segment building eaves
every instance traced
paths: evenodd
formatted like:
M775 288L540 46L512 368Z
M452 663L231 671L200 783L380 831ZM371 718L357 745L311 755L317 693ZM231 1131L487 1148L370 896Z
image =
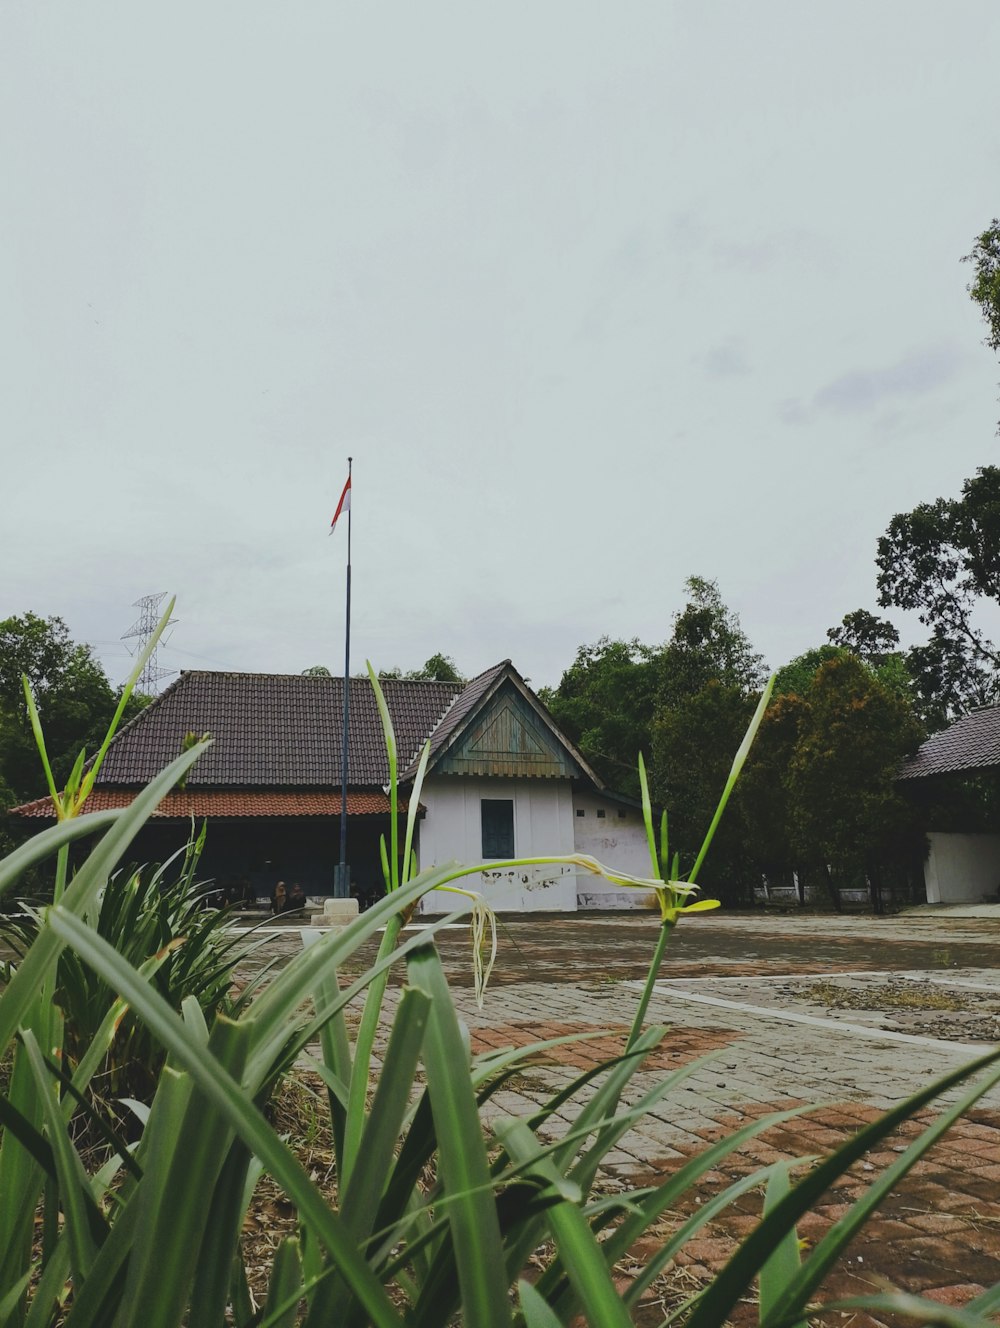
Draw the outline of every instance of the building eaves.
M946 729L932 736L903 765L898 776L899 780L909 780L990 768L1000 766L1000 707L982 707L955 721Z

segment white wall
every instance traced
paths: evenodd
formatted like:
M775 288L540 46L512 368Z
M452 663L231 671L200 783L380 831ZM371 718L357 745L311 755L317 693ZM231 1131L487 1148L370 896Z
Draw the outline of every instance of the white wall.
M569 780L543 779L516 780L460 776L432 776L425 781L419 797L427 812L420 824L419 861L421 869L454 861L473 864L482 862L481 817L481 799L513 799L515 857L570 854L573 850L573 802ZM576 907L575 875L567 866L538 866L512 871L476 873L458 883L482 893L491 907L499 911L573 911ZM461 905L458 897L436 890L422 900L422 912L452 911Z
M641 810L626 807L595 794L576 792L573 798L574 850L594 857L602 864L634 876L649 877L652 868ZM600 908L656 908L658 903L652 891L619 886L600 877L579 871L576 878L577 907L581 909Z
M934 832L929 834L930 850L925 865L925 882L928 903L977 903L985 899L996 900L1000 883L1000 834L961 834Z

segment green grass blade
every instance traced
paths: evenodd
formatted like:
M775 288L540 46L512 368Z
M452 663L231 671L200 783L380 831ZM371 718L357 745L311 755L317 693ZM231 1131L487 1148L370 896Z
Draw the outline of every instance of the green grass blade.
M772 674L768 680L742 742L736 754L720 800L694 865L688 877L688 882L694 882L706 856L721 818L762 721L773 690L776 675Z
M478 1328L509 1328L511 1318L499 1223L491 1189L489 1165L478 1110L468 1072L468 1055L438 956L431 947L422 947L409 956L408 967L411 985L427 994L431 1003L424 1044L424 1061L438 1146L439 1170L445 1193L450 1202L449 1219L465 1322Z
M521 1279L518 1283L518 1294L525 1328L562 1328L562 1320L556 1315L533 1285Z
M408 1111L417 1063L428 1020L430 999L424 992L406 988L402 994L361 1144L365 1165L354 1170L341 1204L342 1217L358 1242L370 1234L380 1199L394 1159L394 1149Z
M13 887L25 872L54 855L64 846L81 838L107 830L121 817L126 809L109 809L61 822L40 832L0 861L0 897Z
M348 1236L338 1216L332 1212L310 1182L291 1150L281 1141L243 1090L207 1053L165 1001L104 939L95 935L72 914L57 906L50 911L49 924L64 943L69 944L126 998L178 1064L182 1065L208 1099L231 1123L237 1133L297 1206L302 1222L310 1225L335 1262L346 1283L365 1307L375 1328L400 1328L400 1320L382 1288Z
M280 1243L276 1252L266 1301L264 1307L261 1328L294 1328L298 1301L302 1294L302 1261L298 1239L288 1237Z
M55 1163L51 1147L42 1135L25 1115L12 1105L6 1097L0 1096L0 1125L6 1137L14 1139L46 1175L56 1178ZM0 1325L4 1321L0 1318Z
M875 1181L812 1250L808 1261L788 1284L775 1306L771 1318L782 1322L804 1310L808 1299L849 1242L880 1204L898 1185L900 1181L924 1156L934 1143L992 1087L1000 1081L1000 1067L996 1066L1000 1051L984 1059L995 1067L955 1103L937 1117ZM790 1205L795 1199L794 1191L783 1202ZM843 1149L833 1155L835 1160Z
M653 877L661 878L661 869L657 852L654 832L652 810L645 764L643 755L640 750L638 757L638 770L640 783L643 818L651 860Z
M25 698L29 720L35 742L42 764L51 799L57 812L61 812L62 805L49 762L42 728L30 682L26 674L22 674L22 686Z
M430 753L430 739L423 747L409 797L403 856L403 883L410 879L413 863L412 842L418 815L419 800Z
M328 966L325 973L318 981L316 1003L319 1009L335 1009L335 1013L323 1023L319 1031L320 1046L324 1069L340 1084L349 1085L352 1072L352 1053L343 1010L336 1009L341 993L336 970ZM342 1175L346 1113L346 1098L341 1098L338 1092L328 1091L328 1098L338 1174ZM317 942L322 934L318 930L302 929L303 950Z
M618 1293L599 1246L579 1205L568 1199L553 1204L546 1212L546 1220L566 1271L587 1320L594 1328L632 1328L632 1318ZM507 1120L498 1125L496 1133L508 1154L519 1163L529 1165L543 1184L558 1185L562 1178L552 1161L538 1156L538 1142L523 1121Z
M214 1190L195 1269L187 1328L216 1328L225 1323L225 1314L242 1225L251 1196L248 1180L251 1159L244 1145L238 1142L231 1147L221 1170Z
M348 1098L345 1122L341 1177L344 1185L348 1186L359 1158L370 1086L370 1065L388 979L388 964L395 956L396 944L403 923L397 912L388 921L381 940L375 964L365 977L370 977L360 1023L355 1040L352 1070L348 1086Z
M49 1328L54 1321L58 1323L58 1308L66 1295L66 1285L70 1270L68 1245L65 1239L61 1239L51 1254L33 1293L32 1303L23 1328ZM5 1328L12 1320L3 1320Z
M94 848L57 906L64 911L81 914L85 912L155 808L183 772L192 766L204 749L200 744L173 762L136 797L132 804L117 816L104 836ZM7 1046L39 990L54 979L55 969L63 943L44 922L30 949L18 967L0 1002L0 1051Z
M776 1244L844 1172L900 1124L933 1100L978 1072L995 1065L1000 1056L999 1050L947 1074L907 1099L861 1130L799 1182L746 1239L700 1298L687 1324L687 1328L715 1328L727 1318L734 1306L750 1285ZM797 1280L800 1284L807 1276L811 1287L827 1270L821 1263L814 1263L818 1248L813 1251ZM797 1318L800 1310L782 1298L781 1314ZM994 1070L985 1082L986 1087L977 1087L976 1098L1000 1077L1000 1071ZM838 1250L832 1241L826 1245L826 1255L831 1261L837 1257ZM808 1295L808 1289L797 1284L793 1293ZM837 1223L830 1236L842 1228L843 1223Z
M46 1070L43 1057L34 1034L27 1028L21 1036L42 1105L57 1172L60 1202L63 1210L74 1280L82 1284L86 1280L97 1250L95 1230L105 1235L106 1224L91 1196L88 1179L82 1163L70 1139L55 1096L53 1083Z
M770 1317L801 1268L797 1230L794 1224L786 1229L759 1271L759 1320L762 1324ZM790 1192L790 1172L792 1167L802 1162L781 1161L772 1169L765 1192L763 1215L767 1217ZM792 1328L806 1328L805 1322L801 1321Z
M223 1163L232 1144L232 1125L196 1088L187 1101L170 1164L156 1180L156 1205L144 1205L136 1231L135 1244L130 1261L127 1300L131 1317L145 1328L173 1328L180 1323L186 1306L209 1209L205 1194L213 1192ZM216 1021L204 1054L219 1070L239 1079L246 1059L250 1037L249 1026L233 1023L221 1016ZM204 1046L198 1030L193 1030L199 1043Z
M89 795L130 698L147 662L151 657L163 632L168 624L176 602L176 597L171 597L165 611L137 660L135 665L122 690L121 696L103 741L91 764L89 771L85 777L79 800L81 805Z
M391 718L385 698L377 676L370 662L366 661L367 670L375 697L382 726L388 762L389 780L391 853L390 858L389 889L394 890L399 887L398 818L398 763L397 746Z
M964 1308L948 1306L934 1300L903 1292L887 1291L881 1294L853 1297L826 1302L821 1307L825 1317L828 1310L846 1318L849 1325L857 1316L856 1311L874 1311L870 1321L880 1322L878 1315L887 1313L893 1322L900 1320L929 1325L933 1328L996 1328L995 1318L982 1316L974 1307L980 1303L982 1296Z

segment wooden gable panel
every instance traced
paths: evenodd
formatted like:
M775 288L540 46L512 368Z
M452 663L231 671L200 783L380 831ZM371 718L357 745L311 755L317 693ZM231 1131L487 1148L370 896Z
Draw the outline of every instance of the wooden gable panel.
M436 768L439 773L520 777L572 778L579 773L576 764L530 705L513 686L504 686L468 727L451 750L442 757Z

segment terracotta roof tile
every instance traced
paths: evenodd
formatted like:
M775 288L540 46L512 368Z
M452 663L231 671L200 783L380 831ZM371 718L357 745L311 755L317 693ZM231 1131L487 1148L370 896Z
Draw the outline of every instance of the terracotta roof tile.
M189 786L186 790L169 792L153 814L154 818L187 818L192 817L243 818L340 816L341 795L339 790L316 791L192 790ZM348 816L387 815L390 809L389 797L380 791L348 792L347 806ZM88 812L128 806L135 795L135 790L98 788L93 791L86 805ZM45 797L13 809L20 816L37 819L54 819L51 800ZM398 811L405 813L409 804L401 797Z

